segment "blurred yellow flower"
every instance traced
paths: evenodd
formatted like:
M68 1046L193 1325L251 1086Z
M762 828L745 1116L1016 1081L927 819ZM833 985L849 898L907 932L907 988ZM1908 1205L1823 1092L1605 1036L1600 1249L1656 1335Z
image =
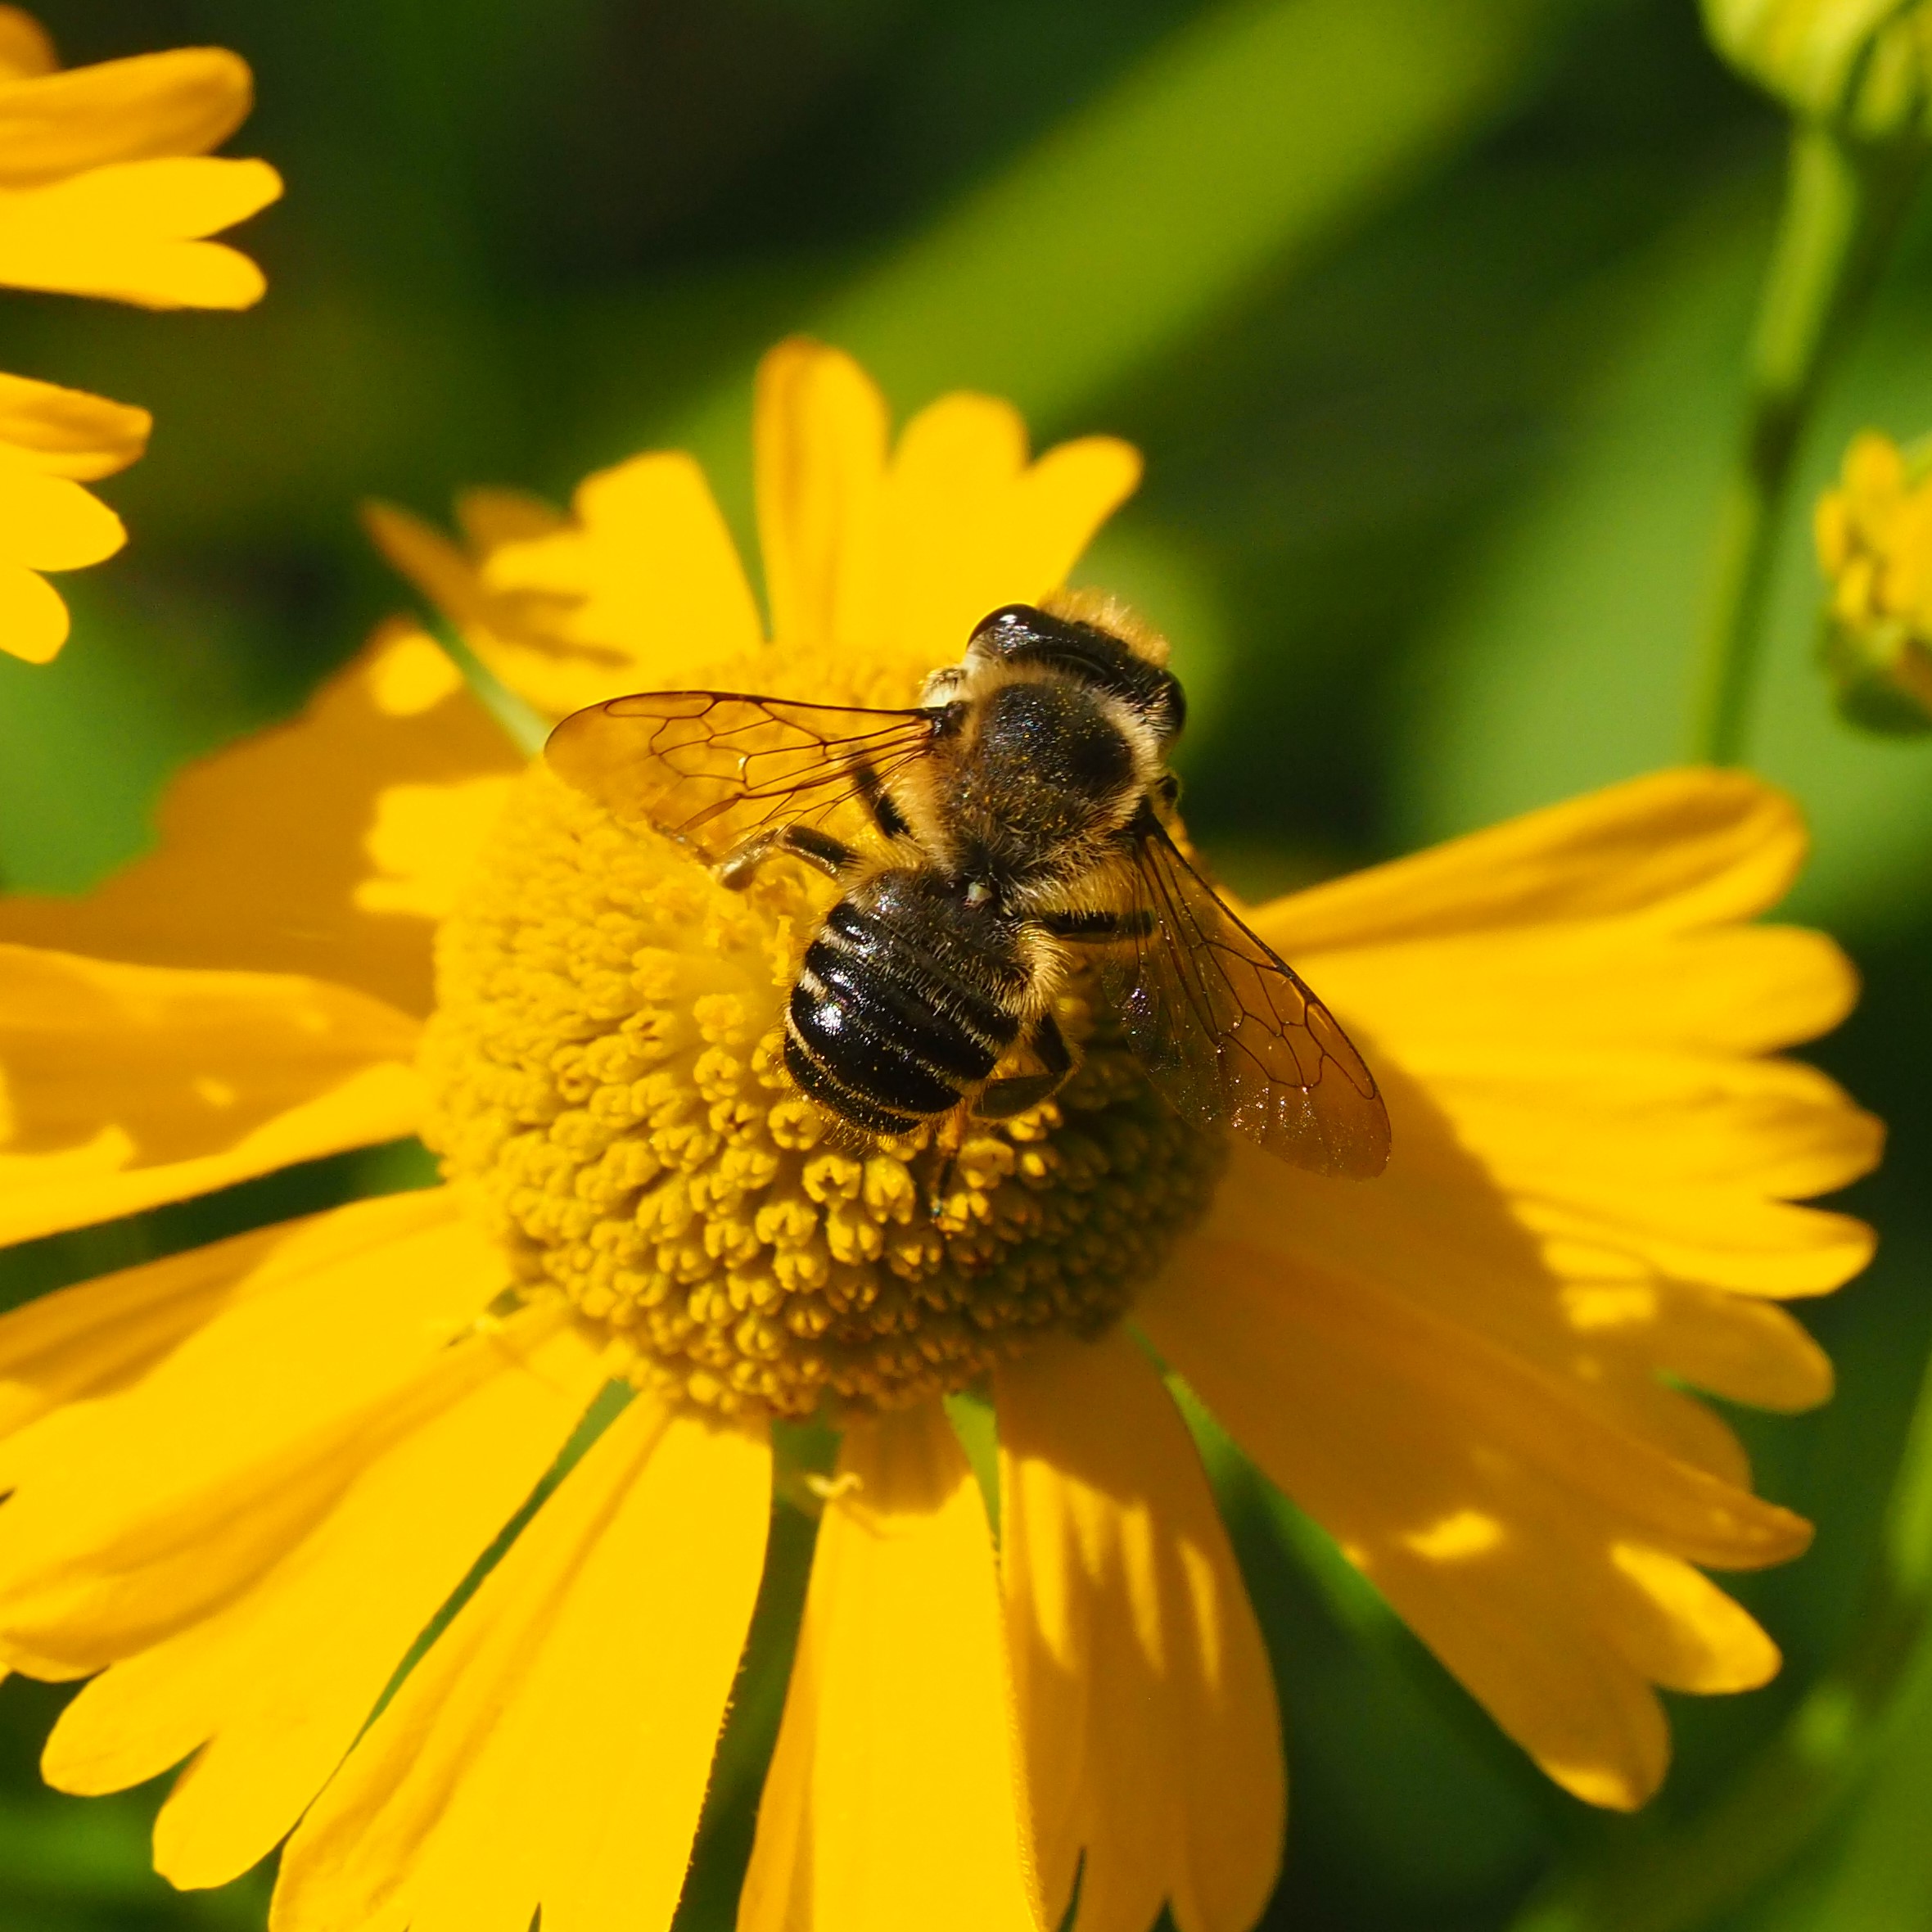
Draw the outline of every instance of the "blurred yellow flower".
M1823 657L1841 708L1853 722L1887 734L1916 735L1932 729L1932 474L1923 462L1912 463L1891 438L1867 431L1855 437L1847 451L1839 485L1821 494L1813 517L1817 554L1830 585L1823 636Z
M113 299L154 308L246 308L265 287L260 269L242 254L205 238L254 214L281 194L279 177L263 161L209 157L248 114L251 80L245 62L220 48L182 49L61 72L47 34L26 12L0 6L0 285ZM39 572L76 568L111 556L126 539L120 521L81 485L121 469L140 456L151 424L145 411L9 376L0 386L0 648L36 663L52 657L67 636L67 611Z
M1382 1077L1397 1150L1381 1181L1328 1183L1183 1131L1100 1026L1063 1099L969 1141L954 1194L929 1212L916 1146L831 1147L771 1048L817 888L779 875L736 896L654 832L614 822L513 754L428 638L394 625L295 723L190 768L165 809L160 847L85 900L0 901L0 1040L11 1138L0 1159L0 1239L74 1227L421 1128L444 1152L446 1184L274 1226L57 1293L0 1321L0 1662L52 1679L91 1676L48 1743L46 1774L65 1790L111 1791L189 1760L156 1824L156 1864L184 1886L232 1878L287 1835L277 1926L445 1931L670 1925L763 1564L774 1474L824 1499L805 1618L740 1915L746 1932L1051 1927L1080 1880L1083 1929L1145 1932L1165 1898L1184 1932L1241 1932L1275 1882L1285 1794L1270 1668L1203 1473L1158 1365L1184 1378L1550 1775L1592 1803L1634 1807L1662 1778L1669 1744L1654 1686L1713 1693L1762 1684L1779 1663L1770 1639L1701 1573L1778 1562L1804 1547L1807 1526L1752 1494L1742 1448L1690 1388L1779 1410L1822 1400L1830 1365L1779 1301L1836 1287L1871 1251L1860 1222L1793 1204L1867 1169L1880 1131L1821 1073L1768 1054L1833 1026L1854 997L1850 968L1826 937L1748 923L1786 888L1804 843L1787 802L1737 772L1663 773L1272 904L1253 916L1329 999ZM391 516L385 539L445 595L477 648L539 707L679 682L902 702L987 607L1051 590L1138 475L1131 449L1095 438L1029 458L1016 413L984 396L945 397L892 439L880 396L847 358L793 342L761 372L756 472L771 642L702 476L684 458L646 456L590 480L568 518L506 498L471 499L469 555ZM395 1672L613 1379L634 1393L370 1720ZM941 1395L986 1393L998 1420L999 1543ZM831 1471L787 1466L819 1392L842 1441Z
M1921 0L1702 0L1705 22L1714 43L1740 68L1803 116L1830 124L1862 140L1924 138L1932 134L1932 9Z

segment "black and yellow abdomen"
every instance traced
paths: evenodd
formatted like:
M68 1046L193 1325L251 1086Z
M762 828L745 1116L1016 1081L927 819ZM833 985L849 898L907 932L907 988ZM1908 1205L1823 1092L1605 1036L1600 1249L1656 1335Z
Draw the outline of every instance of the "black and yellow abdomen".
M808 949L790 1000L787 1024L786 1063L801 1089L854 1125L875 1133L899 1133L951 1110L986 1080L1018 1036L1031 978L1021 961L1016 926L988 905L969 905L960 886L935 873L896 869L876 874L836 905Z

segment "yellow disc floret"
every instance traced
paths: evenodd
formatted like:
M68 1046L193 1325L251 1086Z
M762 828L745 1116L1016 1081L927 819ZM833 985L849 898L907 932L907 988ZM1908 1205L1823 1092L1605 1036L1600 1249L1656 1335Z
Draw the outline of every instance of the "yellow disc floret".
M969 1123L955 1152L927 1130L898 1140L864 1141L795 1088L782 1062L783 1013L803 950L836 890L788 860L770 864L747 892L726 891L686 849L648 827L617 821L538 765L521 781L467 896L438 939L438 1004L424 1053L434 1100L426 1136L508 1248L527 1291L559 1292L634 1348L637 1379L706 1406L801 1416L833 1402L891 1407L964 1386L1049 1329L1095 1334L1115 1320L1207 1203L1223 1150L1169 1113L1080 988L1060 1004L1063 1028L1085 1047L1082 1064L1054 1100L1011 1121ZM734 669L737 687L783 690L780 651ZM906 702L869 688L859 702Z

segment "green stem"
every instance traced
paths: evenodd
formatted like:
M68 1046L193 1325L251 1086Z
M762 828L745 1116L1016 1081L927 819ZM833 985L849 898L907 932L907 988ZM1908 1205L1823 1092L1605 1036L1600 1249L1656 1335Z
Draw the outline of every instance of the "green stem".
M500 680L452 625L436 621L428 626L438 645L459 669L475 697L505 731L521 753L532 759L540 753L549 734L550 726L527 702Z
M1708 1808L1683 1824L1629 1832L1616 1850L1558 1876L1515 1920L1511 1932L1689 1932L1740 1904L1790 1862L1835 1816L1889 1740L1900 1690L1926 1658L1932 1639L1932 1365L1928 1365L1889 1498L1876 1574L1839 1660L1817 1679L1773 1740Z
M1766 602L1795 458L1823 377L1868 300L1922 169L1924 150L1916 142L1860 146L1821 124L1800 123L1794 132L1784 208L1760 302L1749 357L1749 383L1742 436L1720 512L1712 585L1702 634L1690 738L1692 758L1719 765L1738 762L1763 646Z

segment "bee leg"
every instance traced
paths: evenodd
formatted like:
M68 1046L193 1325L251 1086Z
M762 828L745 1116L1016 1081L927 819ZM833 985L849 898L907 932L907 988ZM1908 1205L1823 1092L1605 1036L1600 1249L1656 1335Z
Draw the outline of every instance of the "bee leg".
M1154 928L1156 920L1151 911L1139 908L1122 911L1086 911L1043 914L1037 923L1053 937L1077 943L1108 944L1148 937Z
M885 788L876 770L869 764L860 763L854 767L852 774L860 798L869 810L879 831L887 838L898 838L909 831L908 823Z
M859 855L842 842L810 827L792 825L753 835L726 856L714 868L714 875L727 889L741 892L750 885L758 868L769 858L780 853L800 859L836 880L846 876L860 864Z
M1042 1072L990 1080L973 1104L973 1113L979 1119L994 1121L1007 1119L1040 1104L1056 1093L1075 1068L1075 1058L1050 1011L1036 1022L1027 1044L1041 1063Z
M932 1145L937 1162L926 1197L928 1217L939 1221L955 1179L959 1151L964 1139L968 1109L963 1104L938 1119L934 1125Z

